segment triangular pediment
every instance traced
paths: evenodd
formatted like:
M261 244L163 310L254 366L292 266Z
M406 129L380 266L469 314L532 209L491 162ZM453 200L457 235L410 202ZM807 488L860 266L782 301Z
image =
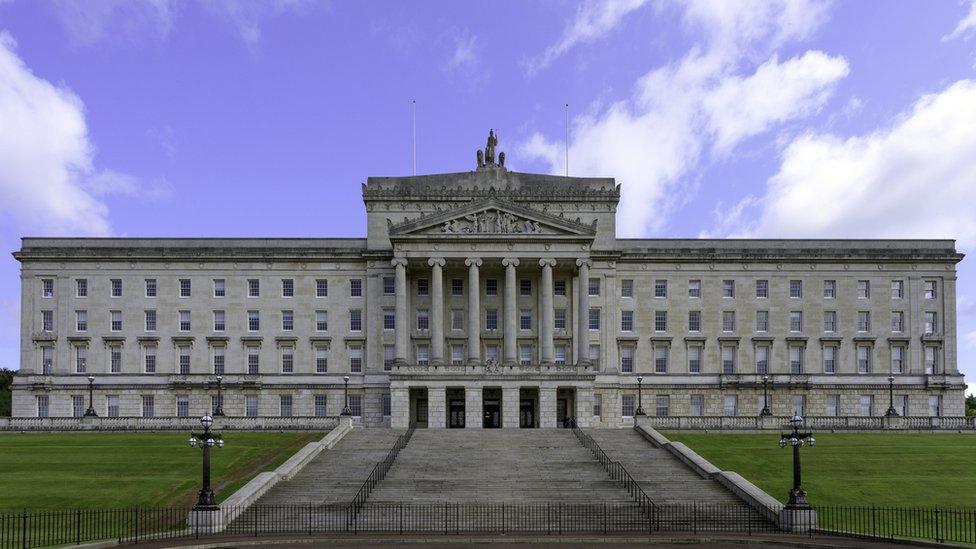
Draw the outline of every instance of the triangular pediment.
M496 197L474 201L462 207L439 212L397 224L390 224L389 233L390 237L405 236L432 236L436 235L469 237L528 236L557 236L591 238L596 234L595 226L545 213Z

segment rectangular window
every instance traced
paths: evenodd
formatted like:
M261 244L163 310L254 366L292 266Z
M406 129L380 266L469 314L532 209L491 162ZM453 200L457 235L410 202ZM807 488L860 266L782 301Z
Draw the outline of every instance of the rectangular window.
M735 280L723 280L723 298L735 298Z
M531 365L533 362L533 349L532 345L527 344L519 345L519 361L521 365Z
M696 374L701 373L701 367L702 347L695 345L688 347L688 367L689 373Z
M860 395L860 405L859 407L860 415L864 417L869 417L874 415L873 408L874 410L874 399L873 395Z
M756 332L767 332L769 327L768 317L769 315L768 311L762 310L756 312Z
M189 417L189 399L188 395L177 395L177 402L176 413L177 417Z
M260 279L248 279L248 297L255 298L260 296Z
M416 357L418 365L429 365L429 344L416 344Z
M316 327L316 331L323 332L328 330L328 318L327 311L321 310L315 311Z
M260 316L259 311L255 310L250 310L247 312L248 322L248 331L255 332L260 330Z
M451 309L451 331L462 331L464 328L464 317L463 310L459 309Z
M669 355L669 347L662 345L654 346L654 362L655 372L660 374L667 373L668 369Z
M599 344L590 344L588 350L588 354L590 362L593 366L595 370L599 370L601 362L601 348Z
M53 311L49 310L43 310L42 313L41 325L44 332L52 332L54 328L54 322Z
M691 298L696 298L696 299L701 297L701 280L689 280L688 285L688 297Z
M700 417L704 415L704 395L698 394L690 395L690 416Z
M42 298L54 298L54 279L42 279Z
M382 282L383 291L383 295L388 296L392 296L396 294L395 279L394 277L383 277Z
M933 280L925 280L924 283L924 299L931 300L936 298L937 293L936 289L937 283Z
M120 373L122 370L122 347L119 345L112 345L109 347L110 369L110 373Z
M553 290L555 296L566 296L566 280L562 279L557 279L559 280L554 280Z
M769 373L768 363L769 355L769 346L761 345L755 348L756 369L756 373L760 375L764 375Z
M723 404L723 412L725 416L737 416L737 406L738 404L736 395L724 395Z
M119 417L120 413L120 408L119 399L118 395L106 395L106 415L109 417Z
M350 372L357 373L362 372L363 360L363 348L360 346L352 346L348 348Z
M320 417L325 417L327 414L327 395L315 395L314 399L315 416Z
M727 345L721 347L721 354L723 374L735 374L735 357L736 347Z
M803 319L801 311L790 311L790 332L802 332L803 328Z
M655 298L667 298L667 280L661 279L655 280L654 293Z
M532 295L532 281L529 279L520 279L519 284L519 295L523 297L528 297Z
M485 329L489 331L494 331L498 329L498 309L485 309Z
M384 417L388 417L392 415L392 410L391 393L384 393L382 396L382 414Z
M895 333L899 333L903 332L904 328L904 313L900 311L895 311L891 313L891 331Z
M837 331L837 318L836 311L824 311L823 324L823 331L825 332L832 333Z
M289 394L285 395L279 395L279 412L281 417L291 417L293 414L293 396Z
M833 346L825 346L823 349L823 371L827 374L832 374L836 373L836 365L837 347Z
M54 348L50 346L43 346L41 349L42 375L52 375L53 373Z
M904 296L904 284L902 280L891 280L891 299L902 299Z
M870 299L870 280L857 280L857 295L858 299Z
M157 283L156 279L145 279L145 297L150 298L155 298L157 295Z
M566 309L554 309L554 330L566 330L567 326L566 317Z
M870 311L858 311L858 332L867 332L871 331L871 318Z
M934 374L939 373L938 369L937 348L933 346L926 346L924 349L924 366L926 374Z
M898 374L903 373L904 357L904 347L895 345L891 347L891 373L896 373Z
M826 415L829 416L835 417L840 415L840 395L835 394L827 395L826 406Z
M213 331L217 332L221 332L225 331L226 327L226 316L225 311L221 310L214 310L213 313Z
M600 278L588 278L588 296L600 296Z
M928 398L928 403L929 415L932 417L937 417L941 416L942 404L941 395L930 395Z
M113 310L115 311L110 311L110 327L111 331L116 332L122 331L123 327L122 316L122 311L118 310Z
M498 296L498 283L497 279L486 279L485 286L485 292L486 296Z
M555 364L560 365L565 365L567 362L567 349L565 345L554 345L554 360Z
M49 400L49 395L39 395L36 397L37 407L37 417L50 417Z
M621 331L625 332L629 332L633 331L633 311L625 310L621 312Z
M350 309L349 314L349 320L350 322L349 327L350 331L354 332L358 332L362 331L362 309Z
M935 312L929 311L924 313L924 335L931 335L937 332L937 313Z
M908 395L895 395L895 405L896 409L901 417L905 417L909 416Z
M353 395L349 395L349 407L352 417L362 417L362 395L357 394Z
M588 329L592 331L600 330L600 309L596 308L590 308L588 315Z
M179 296L182 298L191 297L191 279L179 279Z
M802 280L789 280L789 297L792 299L798 299L802 298Z
M857 356L857 363L858 373L863 374L871 373L871 347L866 345L859 345L856 352Z
M383 361L384 371L391 371L396 359L395 346L393 345L383 345Z
M315 372L319 374L327 373L328 369L329 347L322 345L317 345L315 348Z
M214 375L223 376L225 373L226 358L225 360L225 347L221 346L215 346L212 351L213 369Z
M224 279L213 279L213 294L215 298L222 298L226 296L226 287Z
M464 288L463 279L451 279L451 296L459 297L464 295L463 286Z
M191 366L191 348L187 345L180 345L178 348L178 357L179 375L189 375Z
M122 279L110 279L111 289L111 297L122 297Z
M768 280L756 280L756 298L760 299L764 299L768 298Z
M155 373L157 361L156 362L157 347L154 345L146 345L144 348L144 369L145 373Z
M179 310L179 331L183 332L187 332L191 330L191 320L190 311L186 310Z
M383 310L383 329L388 331L392 331L396 329L396 322L395 309L387 308Z
M280 361L281 359L280 368L282 373L289 374L294 372L294 348L289 346L283 346L281 349Z
M836 280L825 280L823 284L823 297L826 299L834 299L836 296Z
M633 292L634 288L633 281L632 279L622 279L621 282L621 298L633 298L634 294Z
M498 361L498 346L493 344L489 344L485 346L485 357L486 361Z
M654 312L654 328L655 332L667 332L667 310L659 310Z
M462 365L464 362L464 349L463 345L457 344L452 344L450 349L451 353L451 365Z
M248 375L258 375L260 372L260 353L258 347L248 346L247 349L247 371Z
M350 279L349 282L350 293L350 297L357 298L362 297L362 279Z
M593 403L593 415L598 417L602 415L602 394L594 394Z
M635 349L631 346L624 346L620 348L620 371L624 373L630 373L634 371L634 359Z
M722 332L735 332L735 311L723 311L722 316Z
M429 296L430 292L429 279L423 278L417 279L417 295L421 297Z
M790 374L804 374L803 353L803 347L795 345L789 347Z
M424 331L429 329L429 309L417 309L417 330Z
M258 399L258 395L245 395L245 413L246 417L257 417L259 410Z
M656 395L655 402L655 412L657 417L667 417L669 414L669 407L670 399L668 395Z
M688 332L701 332L701 311L697 310L693 310L688 312Z
M83 298L88 296L88 283L87 279L76 279L76 297Z
M155 416L154 411L154 399L153 395L142 395L142 417L150 418Z
M635 403L636 399L635 395L629 394L621 395L621 413L622 417L633 417L635 410Z
M75 347L75 352L76 372L81 374L86 373L87 369L87 354L88 348L82 345Z
M321 298L328 296L328 279L316 279L316 297Z
M805 407L805 395L792 395L793 414L802 417L806 416Z
M287 298L294 297L294 279L281 279L281 285L282 297Z

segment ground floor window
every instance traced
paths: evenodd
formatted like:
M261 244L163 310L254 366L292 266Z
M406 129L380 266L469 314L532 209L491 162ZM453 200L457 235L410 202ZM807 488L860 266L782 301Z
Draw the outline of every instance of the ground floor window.
M315 415L318 417L323 417L327 415L327 399L326 395L315 395Z
M349 404L350 412L353 417L362 417L362 395L349 395Z
M666 417L669 415L669 411L670 397L667 395L656 395L656 416L661 417Z
M942 400L940 395L930 395L929 398L929 415L933 417L937 417L941 416Z
M189 399L187 395L177 395L177 417L189 417Z
M291 417L293 414L293 399L292 395L288 394L289 395L279 395L280 413L280 417Z
M593 416L602 416L602 394L594 394L593 409Z
M693 416L699 417L704 415L704 396L699 394L695 395L690 395L690 415Z
M391 393L384 393L382 396L382 414L384 417L388 417L392 415L391 408Z
M142 395L142 416L147 418L154 417L154 395Z
M258 417L258 395L245 395L245 413L246 417Z
M37 409L37 413L38 417L49 417L50 413L49 406L49 395L39 395L36 397Z
M860 400L860 415L866 417L873 415L873 411L874 399L873 395L861 395Z
M635 396L627 394L628 395L621 395L621 415L624 417L633 417L635 410Z
M723 412L725 416L737 416L737 395L724 395L724 401Z
M73 417L82 417L86 409L85 404L85 397L82 395L72 395L72 413Z
M106 405L107 409L106 414L109 417L119 417L120 413L119 395L106 395Z

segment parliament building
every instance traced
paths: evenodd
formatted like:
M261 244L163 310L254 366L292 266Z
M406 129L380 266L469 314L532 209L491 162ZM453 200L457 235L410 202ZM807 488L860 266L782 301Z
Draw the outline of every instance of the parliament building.
M85 415L92 375L93 407L100 417L198 417L220 405L227 417L336 416L345 410L365 426L405 427L412 422L431 428L552 428L576 419L581 426L624 426L641 412L649 416L758 416L766 406L774 416L883 416L892 400L900 416L964 416L964 380L956 365L956 265L962 258L951 240L844 240L622 239L615 236L615 215L621 195L615 180L509 172L491 139L471 172L400 177L370 177L361 189L367 220L366 238L24 238L15 258L21 263L21 365L13 386L14 417L68 417Z

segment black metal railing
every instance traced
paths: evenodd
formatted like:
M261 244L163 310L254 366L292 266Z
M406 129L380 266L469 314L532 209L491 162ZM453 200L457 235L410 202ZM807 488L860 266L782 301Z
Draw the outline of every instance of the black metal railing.
M412 423L406 432L398 437L390 451L385 458L376 464L357 493L353 498L349 504L353 511L353 517L366 501L375 486L384 479L387 473L395 461L399 453L409 442L415 430L415 425Z
M612 479L622 485L640 508L646 508L653 516L657 506L654 501L650 498L639 484L629 473L621 463L610 458L593 438L581 430L574 418L570 423L573 432L580 444L594 455Z
M631 503L541 503L519 504L464 503L397 503L367 502L356 508L349 504L274 506L256 505L245 508L227 508L195 518L193 527L187 526L191 508L144 508L0 513L0 549L68 545L100 541L121 543L228 536L303 535L350 533L407 534L528 534L537 535L630 533L647 535L662 532L764 534L780 533L778 524L763 518L747 507L722 504L656 504L654 513ZM976 544L976 508L962 509L928 508L817 507L807 516L793 516L794 522L812 527L796 536L841 536L880 540L916 540ZM225 517L237 517L225 524Z

